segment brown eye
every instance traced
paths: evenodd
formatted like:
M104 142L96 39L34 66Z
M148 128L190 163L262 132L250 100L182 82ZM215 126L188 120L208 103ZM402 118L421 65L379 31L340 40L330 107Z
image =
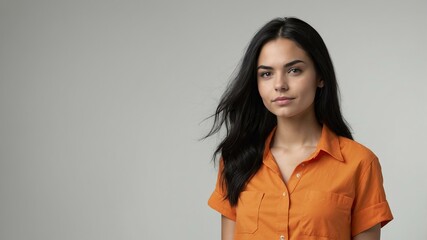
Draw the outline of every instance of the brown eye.
M271 76L271 72L261 72L260 75L260 77L265 78L267 78Z
M292 68L290 69L289 69L288 73L297 73L301 72L301 70L297 68Z

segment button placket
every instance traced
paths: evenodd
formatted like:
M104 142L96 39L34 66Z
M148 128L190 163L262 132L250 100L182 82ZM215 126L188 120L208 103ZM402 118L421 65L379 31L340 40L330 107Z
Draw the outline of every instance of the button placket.
M302 178L303 174L306 170L306 163L301 163L303 164L298 165L294 171L296 172L291 177L288 183L288 187L289 193L290 194L294 191L299 182Z
M288 220L289 215L290 199L290 194L286 186L286 184L275 196L277 197L278 203L275 208L275 212L278 218L276 224L276 229L279 233L283 233L286 232L289 225L289 218Z

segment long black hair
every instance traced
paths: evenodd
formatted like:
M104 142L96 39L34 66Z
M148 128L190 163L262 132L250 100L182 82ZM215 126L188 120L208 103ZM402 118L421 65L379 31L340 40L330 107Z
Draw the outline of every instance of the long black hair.
M259 30L252 39L238 68L238 72L225 91L214 114L214 123L207 137L219 132L224 125L227 135L217 147L214 156L221 155L224 165L221 179L227 190L226 198L232 206L236 205L240 194L249 180L261 167L265 142L266 138L277 124L277 118L265 108L258 91L256 72L258 58L262 48L267 42L279 38L284 38L292 40L308 54L314 63L316 71L324 82L324 86L317 89L314 106L316 118L319 123L325 125L338 135L352 139L350 130L342 116L339 103L338 88L333 65L326 46L317 31L307 23L297 18L277 18L270 21Z

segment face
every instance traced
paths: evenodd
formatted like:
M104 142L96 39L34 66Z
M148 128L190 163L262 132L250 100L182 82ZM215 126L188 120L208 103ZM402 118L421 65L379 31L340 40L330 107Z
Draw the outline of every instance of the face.
M291 40L283 38L279 38L266 43L262 48L258 59L257 70L257 76L258 90L264 104L268 110L279 118L292 118L314 113L314 101L316 89L323 86L323 82L317 74L315 68L314 64L306 52L297 45Z

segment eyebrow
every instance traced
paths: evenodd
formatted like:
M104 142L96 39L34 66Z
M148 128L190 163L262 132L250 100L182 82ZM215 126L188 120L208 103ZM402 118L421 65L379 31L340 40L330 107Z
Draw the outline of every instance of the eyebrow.
M292 66L298 63L304 63L304 61L300 60L297 59L285 64L284 67L287 68ZM257 67L257 70L261 69L265 69L269 70L273 69L273 67L262 65L261 65Z

